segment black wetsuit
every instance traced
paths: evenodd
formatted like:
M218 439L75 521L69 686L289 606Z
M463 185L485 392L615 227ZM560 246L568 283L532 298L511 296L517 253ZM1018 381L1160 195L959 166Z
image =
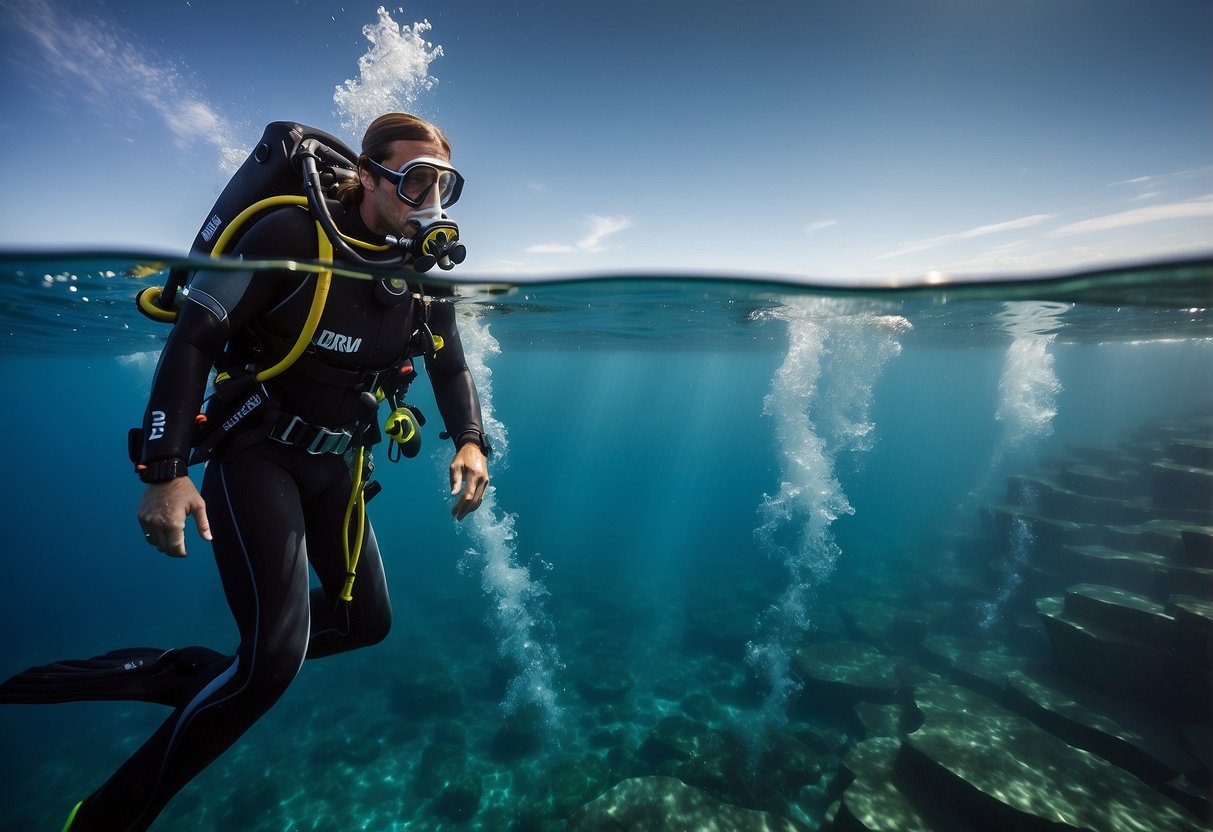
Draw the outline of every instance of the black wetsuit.
M80 807L71 832L143 830L149 826L173 795L243 734L283 694L304 661L376 643L388 634L391 610L379 549L369 522L350 603L338 601L346 571L343 549L344 517L353 484L350 466L340 453L314 454L265 434L295 416L310 425L335 430L369 424L375 417L360 395L376 382L374 372L392 367L407 351L420 322L421 303L408 294L394 306L375 301L372 282L336 276L307 358L267 384L275 410L259 416L218 449L207 465L202 484L219 574L241 638L235 657L194 650L170 694L158 693L175 711L142 747ZM303 272L200 272L160 359L145 419L144 462L188 455L209 371L216 361L234 366L255 359L261 368L273 363L295 340L308 314L317 277ZM429 326L446 344L426 366L447 431L457 443L482 440L480 405L462 351L450 302L430 304ZM276 211L252 226L236 250L247 258L315 259L317 250L317 227L306 210L292 207ZM379 241L361 223L356 208L334 211L338 227L356 239ZM309 562L321 586L309 593Z

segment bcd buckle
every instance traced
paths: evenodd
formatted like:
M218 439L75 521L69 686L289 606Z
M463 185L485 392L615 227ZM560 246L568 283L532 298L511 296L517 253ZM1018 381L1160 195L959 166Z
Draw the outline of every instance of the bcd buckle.
M339 454L344 453L352 443L353 433L345 430L333 430L320 426L310 425L299 417L294 415L285 428L272 434L273 438L281 442L302 447L310 454L317 455L330 453ZM309 439L309 432L315 433Z

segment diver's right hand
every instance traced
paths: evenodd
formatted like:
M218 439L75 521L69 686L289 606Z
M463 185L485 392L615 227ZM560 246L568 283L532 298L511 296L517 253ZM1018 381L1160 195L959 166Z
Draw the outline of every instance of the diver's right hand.
M173 557L186 557L184 533L186 518L193 514L198 531L202 538L208 541L212 539L204 501L191 479L187 475L163 482L148 484L138 507L137 516L147 542L162 552Z

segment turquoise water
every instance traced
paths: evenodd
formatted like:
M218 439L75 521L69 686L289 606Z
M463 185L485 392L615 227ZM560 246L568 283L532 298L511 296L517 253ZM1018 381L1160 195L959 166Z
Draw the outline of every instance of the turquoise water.
M492 497L465 529L450 521L444 484L449 452L431 421L420 458L376 468L385 491L370 505L397 610L395 628L384 645L308 664L278 706L171 803L156 830L597 830L585 805L628 780L658 806L676 777L709 802L667 822L627 829L748 828L723 804L768 812L811 829L1192 829L1207 817L1209 713L1191 702L1207 692L1213 562L1201 543L1213 522L1208 450L1213 444L1213 262L1187 262L1029 281L874 290L662 275L461 287L461 329L496 426ZM190 536L185 562L150 554L132 516L141 489L126 458L126 430L139 421L164 328L135 312L133 292L164 275L128 276L148 256L11 254L0 260L0 353L6 378L0 424L7 441L4 560L11 579L1 618L0 673L125 646L202 644L232 650L235 633L204 542ZM164 712L153 704L92 703L0 708L0 830L52 829L158 725ZM1088 649L1076 652L1051 616L1057 603L1071 619L1101 609ZM1147 723L1162 738L1136 757L1109 740ZM1036 684L1067 698L1065 707L1039 709L1022 693ZM436 417L427 385L418 384L413 401ZM1118 631L1124 609L1146 616ZM1163 669L1133 660L1166 654ZM1163 774L1139 759L1168 758Z

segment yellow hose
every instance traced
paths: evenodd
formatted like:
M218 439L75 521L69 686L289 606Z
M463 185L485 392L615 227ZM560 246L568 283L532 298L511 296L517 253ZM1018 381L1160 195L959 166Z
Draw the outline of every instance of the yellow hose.
M362 548L365 531L365 500L362 485L362 479L365 448L360 445L354 467L353 487L344 517L344 532L343 540L346 569L346 576L340 599L347 602L352 601L352 587L354 582L356 569ZM351 520L355 506L358 508L358 514L354 545L351 553L349 536Z

